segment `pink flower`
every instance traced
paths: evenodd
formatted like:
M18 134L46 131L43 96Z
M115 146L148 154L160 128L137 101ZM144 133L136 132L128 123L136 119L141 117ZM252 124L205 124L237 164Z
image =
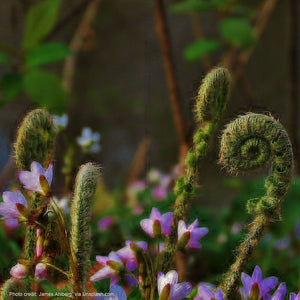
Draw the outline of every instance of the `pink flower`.
M108 256L97 256L96 258L97 262L104 267L101 269L92 276L91 276L90 280L93 281L98 281L105 278L111 278L111 285L114 285L118 283L118 272L114 269L111 267L110 262L115 262L121 265L123 265L123 263L120 258L114 251L110 252Z
M199 242L200 239L208 233L208 228L202 227L203 228L198 228L198 219L196 219L190 226L186 227L186 225L184 221L180 220L178 224L178 243L183 249L186 245L189 248L194 248L198 249L202 247L200 243Z
M158 200L162 200L166 198L167 196L167 189L161 185L158 185L153 188L152 193L153 197Z
M25 189L40 193L41 194L47 197L50 192L50 187L52 182L53 174L53 166L52 162L45 171L42 166L37 162L33 161L31 164L31 171L20 171L18 175L19 177L20 182L23 184Z
M223 293L221 289L217 289L215 292L211 291L215 288L214 286L209 284L205 284L201 283L198 287L198 292L195 298L195 300L223 300Z
M139 264L136 258L135 252L131 249L131 245L134 244L138 245L143 251L145 253L147 250L147 243L143 241L138 242L126 241L126 246L116 252L117 254L125 264L126 265L126 269L130 271L134 271L138 266Z
M192 286L189 282L178 283L178 275L176 271L172 270L173 271L169 271L165 276L163 273L159 273L158 276L157 280L158 290L159 295L163 294L166 297L161 299L165 300L180 300L184 298L189 295L192 291L193 287Z
M37 228L36 231L37 242L36 243L36 256L37 258L41 257L43 251L42 246L43 239L42 234L41 236L42 230L39 228Z
M171 226L173 217L173 213L169 212L166 213L162 215L161 214L157 208L152 208L152 211L149 219L145 219L141 220L140 224L143 230L147 233L152 237L156 237L162 235L160 234L169 235L171 232Z
M244 287L240 290L242 295L246 296L244 297L250 296L252 288L253 289L258 289L260 299L262 297L267 297L269 292L270 291L275 288L278 282L278 278L273 276L267 278L263 280L263 277L262 272L259 266L256 266L253 272L252 277L244 273L242 273L241 277Z
M0 215L2 215L1 219L4 220L16 220L20 219L21 215L19 211L19 209L23 207L27 208L27 204L26 200L22 194L18 189L16 193L10 192L5 192L2 194L3 202L0 203Z
M10 273L10 274L13 278L20 279L24 278L27 275L28 271L27 267L19 263L18 264L11 268Z
M45 264L43 263L39 263L36 265L35 272L35 277L40 280L45 279L47 275L47 268Z
M101 229L105 229L109 228L113 221L113 218L110 216L108 216L102 219L98 222L98 228Z

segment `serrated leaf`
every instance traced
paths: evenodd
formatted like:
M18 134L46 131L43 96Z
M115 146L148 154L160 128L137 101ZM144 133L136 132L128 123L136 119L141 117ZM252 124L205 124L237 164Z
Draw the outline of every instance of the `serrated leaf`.
M22 44L23 49L27 50L37 45L52 29L57 21L59 9L62 0L44 0L46 1L39 2L30 8L26 16L25 25L25 29Z
M29 67L33 67L50 63L58 62L58 61L62 60L71 55L71 51L70 50L65 44L57 43L49 43L45 44L39 45L32 49L28 52L25 58L25 64Z
M0 64L3 65L7 65L9 62L9 57L3 53L0 53Z
M20 73L16 72L6 72L1 79L1 90L5 98L6 97L8 99L12 99L17 96L17 95L20 91L22 86L22 76Z
M220 48L221 44L218 40L215 40L202 38L189 45L185 50L184 52L184 56L187 61L192 62L205 55L218 50Z
M47 107L51 112L58 113L64 113L67 103L68 95L58 77L53 74L46 71L40 70L31 70L25 74L24 79L24 89L27 95L36 103L41 107Z
M234 45L242 48L246 48L252 45L255 41L255 37L253 28L250 25L248 21L244 18L226 18L220 22L220 31L223 38L228 42Z
M213 1L197 0L188 0L172 5L170 8L171 11L177 13L181 13L197 11L210 11L215 9L216 7L215 3L211 2Z

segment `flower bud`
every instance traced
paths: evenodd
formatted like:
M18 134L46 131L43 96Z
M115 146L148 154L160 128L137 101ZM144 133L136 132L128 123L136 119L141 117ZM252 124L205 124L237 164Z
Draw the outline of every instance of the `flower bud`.
M258 283L254 283L252 286L250 294L249 300L259 300L260 298L260 289Z
M153 224L153 233L154 237L161 237L162 233L160 221L159 220L155 220Z
M48 182L48 181L44 175L40 175L39 178L39 182L41 187L42 193L42 195L47 197L51 195L51 188Z
M41 257L43 250L43 241L44 239L42 235L42 230L39 228L37 228L36 233L37 240L36 245L36 257L39 258Z
M47 269L46 264L42 263L38 263L36 266L35 271L35 277L39 280L45 279L47 275Z
M190 231L186 231L181 237L178 242L178 246L177 246L179 250L183 250L187 245L189 243L191 234Z
M15 266L11 268L10 273L11 276L17 279L21 279L25 277L28 273L28 268L24 265L19 263L15 265Z
M121 263L111 260L107 262L107 265L112 269L118 272L119 273L123 271L126 271L126 268Z
M159 300L169 300L171 290L171 286L169 283L165 285L159 297Z

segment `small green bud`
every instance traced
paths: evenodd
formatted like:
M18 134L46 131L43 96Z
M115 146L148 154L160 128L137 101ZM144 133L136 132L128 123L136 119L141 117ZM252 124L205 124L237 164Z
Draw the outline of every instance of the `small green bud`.
M158 220L155 220L153 224L153 234L155 238L158 238L162 236L161 224L160 223Z
M190 232L188 231L186 231L181 237L178 242L178 246L177 244L178 250L182 250L185 249L186 246L190 240Z
M39 181L42 191L42 195L46 197L52 196L51 195L51 188L45 176L44 175L40 175L39 177Z
M108 260L107 265L110 267L118 273L120 273L126 271L126 269L124 265L118 262L114 261L109 261Z
M251 289L250 294L250 298L248 299L253 300L259 300L260 298L260 289L258 283L254 283Z
M163 289L160 295L159 300L169 300L171 290L171 286L170 284L166 284Z

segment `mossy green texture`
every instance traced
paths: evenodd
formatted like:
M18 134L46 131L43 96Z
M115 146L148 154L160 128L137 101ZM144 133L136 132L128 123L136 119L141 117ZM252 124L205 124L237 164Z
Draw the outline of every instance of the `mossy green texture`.
M99 167L91 163L88 163L81 166L76 178L74 196L71 207L71 249L74 261L74 265L76 265L76 272L75 276L78 278L73 278L75 284L80 287L80 290L83 291L88 278L90 266L91 239L90 224L90 217L93 197L95 193L99 174Z
M19 280L12 278L11 278L6 281L3 284L0 291L1 300L8 300L18 298L23 299L23 296L22 296L24 292L33 292L26 288L26 279L24 280ZM16 296L15 296L12 294L10 293L16 293ZM19 295L18 297L17 295L18 293Z
M54 148L56 136L56 130L53 121L53 117L47 110L43 109L36 109L27 114L20 126L18 131L17 138L15 144L15 155L17 167L21 170L29 170L31 165L32 161L36 161L40 163L44 168L48 167L49 163L53 161L54 153Z
M288 136L285 130L280 123L270 116L259 114L248 114L238 118L226 126L222 136L220 155L220 163L232 173L245 172L251 170L259 169L265 166L269 163L271 166L271 171L265 182L266 195L259 199L249 200L247 204L248 211L254 215L254 220L249 226L249 233L236 251L237 255L235 261L228 272L225 275L221 285L220 285L223 290L225 299L232 299L239 283L241 273L244 269L254 250L264 233L270 222L278 219L282 202L289 188L292 176L293 162L293 158L292 147Z
M194 135L193 140L193 145L188 151L185 162L186 166L186 171L185 176L178 178L175 187L176 201L175 206L174 217L172 227L172 231L167 242L166 250L164 255L163 272L167 272L174 257L176 251L177 235L177 229L179 220L185 217L191 198L194 194L194 181L198 171L201 161L206 155L212 137L217 127L222 114L225 109L230 90L230 73L225 69L220 67L211 70L203 80L196 99L195 110L195 118L199 126Z

